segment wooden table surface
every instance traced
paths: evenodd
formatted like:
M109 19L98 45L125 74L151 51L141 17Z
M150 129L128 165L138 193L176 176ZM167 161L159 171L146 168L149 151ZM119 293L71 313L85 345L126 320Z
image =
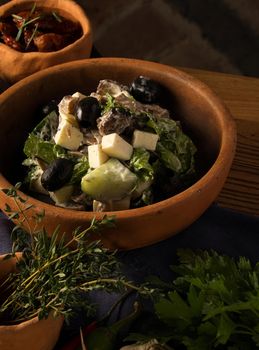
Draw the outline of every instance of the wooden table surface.
M220 205L242 212L259 215L259 79L233 75L190 69L182 69L207 84L225 103L236 122L237 126L237 146L235 158L225 185L219 196L218 201Z
M259 79L213 72L186 68L179 68L190 74L207 84L225 103L237 123L237 145L236 154L227 180L218 198L218 204L241 212L259 215ZM0 80L0 92L5 87Z

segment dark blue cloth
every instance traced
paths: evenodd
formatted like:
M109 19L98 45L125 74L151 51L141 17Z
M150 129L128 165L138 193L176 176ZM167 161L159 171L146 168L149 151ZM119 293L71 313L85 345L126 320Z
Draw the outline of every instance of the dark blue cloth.
M155 275L164 280L170 280L172 273L169 266L177 262L177 248L207 249L213 249L220 253L236 257L241 255L247 257L254 263L259 261L259 217L250 215L243 214L227 209L222 208L214 204L194 223L188 228L177 235L166 240L150 246L129 251L118 252L118 257L123 264L125 273L129 279L135 282L144 282L147 275ZM109 309L118 298L118 294L108 294L101 292L95 292L91 297L91 301L97 304L97 315L100 319ZM11 248L10 235L11 224L7 218L2 214L0 214L0 253L9 252ZM132 298L129 298L123 307L117 310L113 315L114 320L126 315L132 307Z
M136 282L144 282L147 275L155 275L164 280L172 280L173 275L169 265L177 264L177 248L183 248L215 250L219 253L234 257L244 256L250 259L253 264L259 261L259 217L240 213L220 207L214 204L194 223L188 228L177 235L156 244L146 247L129 251L119 252L118 256L123 264L125 272L128 278ZM95 293L94 298L98 305L98 317L100 318L119 297L115 295L108 295L104 293ZM132 307L132 298L129 298L123 307L117 310L113 316L114 320L125 316Z
M175 260L177 247L199 249L214 249L221 253L227 254L234 257L239 255L243 255L249 258L252 262L259 261L259 217L251 215L244 214L220 207L214 204L194 223L188 228L177 235L166 240L150 246L129 251L121 252L118 254L122 261L129 265L129 269L134 264L134 274L136 271L136 277L142 274L143 270L166 275L164 267ZM0 255L11 250L10 233L12 225L6 216L0 212Z

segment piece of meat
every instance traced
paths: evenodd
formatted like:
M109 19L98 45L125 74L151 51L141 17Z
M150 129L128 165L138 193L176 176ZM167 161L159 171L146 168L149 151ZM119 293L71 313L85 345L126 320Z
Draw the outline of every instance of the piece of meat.
M18 29L20 29L23 25L26 20L30 17L31 19L39 16L39 13L33 12L35 13L31 14L31 11L22 11L14 15L12 19Z
M129 110L131 113L136 114L141 111L141 107L140 109L141 104L131 97L133 96L127 95L125 93L121 93L121 94L117 96L114 98L115 104L116 105L121 106L127 110Z
M114 81L110 80L101 80L98 85L96 92L99 96L103 96L104 97L108 94L114 97L115 105L117 106L121 106L127 110L129 110L132 114L139 115L143 113L149 113L153 114L156 118L162 117L170 118L169 111L155 104L144 104L135 100L129 93L129 88Z
M99 132L98 130L92 129L84 129L83 127L82 131L83 135L83 144L87 145L100 144L102 139L102 137Z
M34 51L36 50L36 46L34 44L33 38L35 34L34 34L33 30L32 30L28 28L24 28L23 32L23 36L25 44L25 47L26 51Z
M30 45L30 49L35 51L36 50L43 52L57 51L68 45L79 38L82 32L81 25L77 22L72 21L52 12L44 12L40 9L36 9L32 14L31 11L22 11L16 14L12 19L18 29L22 28L24 25L24 29L22 35L26 45L30 40L31 36L29 35L30 31L32 34L37 24L37 34ZM27 30L27 35L25 30L25 29Z
M123 132L133 130L135 125L135 118L129 113L120 112L120 110L118 109L111 109L111 110L105 113L99 118L97 120L97 125L99 132L102 136L105 135L113 133L122 134Z
M20 51L22 51L22 47L20 43L16 41L16 39L17 29L13 23L9 23L1 21L0 24L0 32L2 40L5 44L14 49Z
M6 34L4 34L3 36L2 34L2 39L5 44L14 49L18 51L22 51L22 47L20 43L15 40L16 39L11 36Z
M168 110L163 108L158 105L154 104L141 104L141 106L139 108L144 112L149 113L153 115L157 118L170 118L170 114Z
M104 96L107 94L111 95L111 96L115 97L119 95L124 91L128 92L129 91L128 87L121 84L119 84L116 82L115 81L106 79L107 80L100 80L100 81L97 88L96 93L102 96Z
M64 36L58 34L52 33L48 33L46 34L40 35L35 37L33 40L34 44L37 48L39 52L45 52L56 51L61 49L66 45L65 41Z
M132 113L136 115L139 115L145 113L149 113L153 115L158 118L168 118L170 117L169 112L168 110L163 108L158 105L154 104L144 104L135 100L131 96L129 97L123 93L122 93L116 97L115 98L115 104L121 106L126 109L130 111Z

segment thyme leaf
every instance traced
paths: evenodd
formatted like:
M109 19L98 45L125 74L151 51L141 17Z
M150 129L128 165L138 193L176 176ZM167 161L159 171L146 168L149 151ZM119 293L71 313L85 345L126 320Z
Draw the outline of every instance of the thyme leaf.
M10 217L15 218L18 223L12 232L11 236L13 244L12 253L8 257L15 258L18 251L22 251L22 258L17 258L17 270L9 275L7 279L0 285L1 292L6 290L6 297L0 306L0 324L11 324L27 320L33 317L46 318L52 311L57 315L63 315L67 322L73 314L75 309L79 308L87 315L94 313L94 308L88 299L89 293L94 290L104 290L108 292L124 292L130 290L134 290L145 295L152 293L146 285L138 286L126 279L122 272L120 263L116 257L116 252L110 251L103 247L100 241L91 241L91 235L93 231L98 232L108 226L114 225L114 217L104 216L101 220L93 219L89 227L83 230L78 228L72 232L69 240L58 228L50 234L43 228L38 226L39 221L42 221L44 214L40 212L34 216L34 226L27 216L27 211L33 207L17 192L18 188L3 189L3 192L12 198L17 210L12 210L10 204L6 206L6 214ZM28 231L24 231L24 227L29 227Z

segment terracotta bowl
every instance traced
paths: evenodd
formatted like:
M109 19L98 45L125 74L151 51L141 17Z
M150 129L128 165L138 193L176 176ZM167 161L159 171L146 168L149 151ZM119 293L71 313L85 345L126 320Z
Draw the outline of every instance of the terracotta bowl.
M140 75L148 76L164 85L169 91L174 113L180 119L185 130L194 141L198 149L198 155L197 164L200 175L196 183L182 192L170 198L142 208L106 213L116 216L116 228L103 231L101 235L92 235L93 239L100 239L107 247L119 249L130 249L145 246L165 239L183 230L195 221L211 204L217 197L226 179L234 156L236 140L236 134L235 123L221 101L209 88L199 81L177 69L156 63L130 59L112 58L101 58L73 62L50 68L35 74L21 81L10 88L0 96L0 147L1 151L0 160L0 188L7 188L19 181L19 165L21 161L23 144L36 122L34 118L37 107L54 98L59 98L77 91L87 94L95 90L100 79L112 79L127 84ZM28 200L34 207L26 214L31 216L37 211L45 209L45 219L44 224L50 234L55 227L60 224L61 232L66 232L68 236L72 230L79 226L86 228L95 215L99 219L104 213L82 212L59 208L28 196ZM6 202L14 208L13 200L0 191L0 205L3 210Z
M0 78L11 83L17 82L23 78L42 69L59 64L75 60L87 58L90 56L92 47L92 36L90 23L87 16L81 7L73 1L69 0L36 0L37 8L44 8L51 11L55 11L66 18L79 22L82 28L82 36L71 44L58 51L52 52L28 52L26 53L17 51L6 45L7 44L0 43ZM13 0L0 7L0 17L5 17L19 12L23 10L31 10L35 2L32 0Z
M46 319L39 320L37 316L33 318L15 325L0 325L0 350L18 350L25 349L36 350L40 349L45 350L52 350L58 340L63 323L63 317L60 316L55 318L52 314ZM16 267L16 258L12 258L4 260L5 255L0 255L0 283L5 280L9 273L14 272ZM21 253L17 253L18 260L21 256Z

